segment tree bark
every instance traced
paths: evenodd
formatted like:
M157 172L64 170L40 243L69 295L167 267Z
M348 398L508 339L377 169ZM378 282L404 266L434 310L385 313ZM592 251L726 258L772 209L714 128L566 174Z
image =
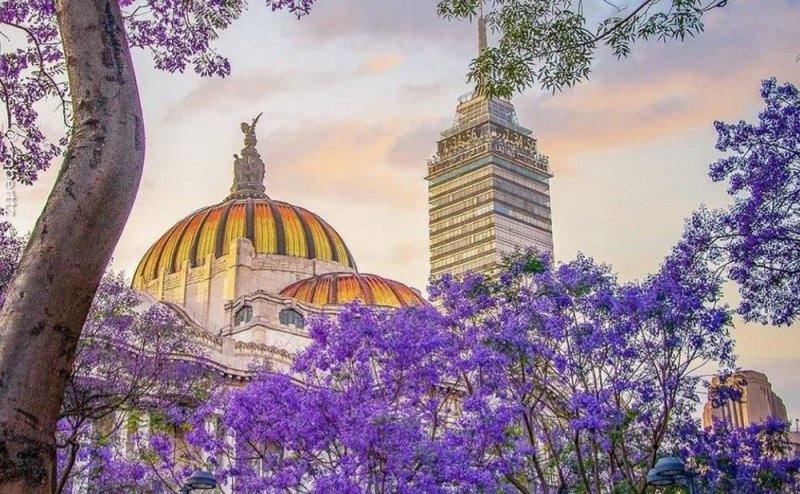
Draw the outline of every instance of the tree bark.
M136 81L120 8L116 0L56 0L56 14L65 54L73 112L73 132L56 183L36 224L17 270L7 289L5 303L0 312L0 491L9 494L52 493L55 486L55 428L80 333L98 285L123 229L138 189L144 158L144 131Z

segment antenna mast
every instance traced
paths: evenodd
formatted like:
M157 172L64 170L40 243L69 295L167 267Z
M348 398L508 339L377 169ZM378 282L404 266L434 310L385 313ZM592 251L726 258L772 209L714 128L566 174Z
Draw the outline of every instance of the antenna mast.
M483 11L483 0L481 0L479 7L478 28L478 55L482 54L487 47L487 40L486 23Z

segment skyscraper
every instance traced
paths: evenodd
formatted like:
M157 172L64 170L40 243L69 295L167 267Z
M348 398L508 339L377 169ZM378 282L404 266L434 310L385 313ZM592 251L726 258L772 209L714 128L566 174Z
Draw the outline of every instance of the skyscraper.
M530 247L551 253L553 246L549 186L548 181L552 177L547 157L539 154L531 131L518 123L514 106L510 101L487 96L476 90L459 98L453 126L441 133L436 154L428 161L429 221L431 276L437 276L445 273L460 274L469 271L491 273L505 254ZM486 47L485 27L482 17L479 21L479 50Z

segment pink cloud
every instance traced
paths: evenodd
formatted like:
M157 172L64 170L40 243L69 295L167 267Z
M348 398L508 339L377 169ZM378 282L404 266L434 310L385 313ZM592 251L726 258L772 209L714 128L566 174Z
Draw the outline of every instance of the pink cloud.
M379 53L372 56L363 62L357 72L361 74L374 75L379 75L389 71L397 67L405 62L406 58L405 56L395 53Z
M293 194L315 194L343 198L357 197L364 201L379 200L384 203L403 205L422 200L416 187L398 178L394 170L386 164L385 156L396 140L395 134L401 131L399 125L383 124L373 124L352 120L347 120L280 129L267 138L266 147L273 149L268 156L268 180L274 180L278 189Z
M596 65L597 71L590 81L554 96L519 97L517 105L524 115L532 115L537 137L546 153L563 158L588 151L602 150L639 143L653 142L699 128L709 129L714 119L730 120L740 118L759 105L758 86L761 79L774 75L784 78L796 76L800 68L793 56L799 49L795 39L784 35L800 25L800 10L786 6L786 2L777 2L766 9L761 2L743 0L708 16L706 32L683 43L673 42L667 45L642 42L635 45L630 59L617 62L604 57ZM747 33L748 41L743 43L743 33Z

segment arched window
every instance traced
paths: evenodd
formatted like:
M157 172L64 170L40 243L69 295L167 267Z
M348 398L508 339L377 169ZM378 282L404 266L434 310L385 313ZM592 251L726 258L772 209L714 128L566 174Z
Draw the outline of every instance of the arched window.
M252 307L246 305L237 310L234 317L234 326L238 326L244 324L248 322L252 319Z
M279 317L280 323L286 325L291 325L300 328L304 328L304 318L301 313L294 309L285 309L280 312Z

